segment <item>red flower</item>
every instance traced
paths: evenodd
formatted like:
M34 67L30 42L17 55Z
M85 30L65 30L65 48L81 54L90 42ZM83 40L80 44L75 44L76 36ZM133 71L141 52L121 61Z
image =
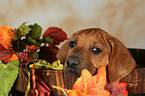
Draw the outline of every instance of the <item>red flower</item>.
M42 37L44 38L49 37L53 39L54 39L53 45L54 44L55 45L59 45L60 43L61 42L67 39L67 35L66 34L61 28L53 27L49 27L44 33Z

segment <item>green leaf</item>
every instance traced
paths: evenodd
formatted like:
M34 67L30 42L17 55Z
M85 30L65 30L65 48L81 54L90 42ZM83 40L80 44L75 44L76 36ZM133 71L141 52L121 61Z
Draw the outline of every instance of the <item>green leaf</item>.
M17 39L21 38L21 35L19 30L17 29L14 34L15 34L13 40L14 41L19 40Z
M44 39L43 38L36 41L39 46L43 43Z
M37 52L35 51L30 52L28 54L28 58L35 59L37 59L39 56Z
M26 36L26 34L32 29L26 25L24 24L27 22L24 23L18 28L21 33L20 32L21 36Z
M28 26L32 29L29 33L29 37L30 35L32 39L37 40L41 37L42 27L39 25L35 23L34 25L30 25Z
M49 63L45 64L47 63L43 61L39 61L33 64L30 64L29 67L30 68L34 67L32 66L35 65L35 69L41 69L54 70L63 70L63 66L60 62L60 60L58 60L56 61L51 64Z
M19 27L18 28L15 32L14 35L15 33L13 40L14 41L15 41L22 37L22 36L26 36L26 34L32 29L26 25L24 24L27 22L24 23Z
M41 40L35 41L37 40L32 39L29 35L26 35L26 40L29 42L26 42L30 45L37 45L39 47L41 44L42 43Z
M45 38L44 39L44 43L53 43L54 39L52 39L48 37L47 37Z
M31 44L34 45L36 44L36 40L32 39L28 34L26 37L26 40L29 42L26 42Z
M11 88L13 85L17 77L19 70L19 64L18 60L9 61L7 64L3 64L0 59L0 96L6 96L6 95L11 89Z

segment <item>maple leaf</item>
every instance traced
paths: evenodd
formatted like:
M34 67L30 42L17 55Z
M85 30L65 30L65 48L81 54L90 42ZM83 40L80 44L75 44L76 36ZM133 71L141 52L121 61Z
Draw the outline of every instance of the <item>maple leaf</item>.
M0 26L0 44L1 44L7 49L12 46L11 41L13 37L13 30L8 26Z
M110 93L106 90L104 89L106 82L106 68L107 67L103 66L98 69L98 73L94 76L92 76L90 72L87 70L86 69L82 70L81 77L79 77L75 83L74 82L73 89L71 90L69 90L61 88L54 86L54 88L60 89L64 92L65 92L70 96L110 96Z
M66 34L61 28L53 27L49 27L44 33L42 37L44 38L49 37L53 39L54 39L53 44L55 45L59 45L60 43L61 42L67 39L67 35Z

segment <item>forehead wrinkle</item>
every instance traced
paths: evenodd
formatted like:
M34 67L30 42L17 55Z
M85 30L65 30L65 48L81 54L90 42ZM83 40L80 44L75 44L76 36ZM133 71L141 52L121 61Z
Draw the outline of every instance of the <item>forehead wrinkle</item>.
M94 37L95 36L96 37L95 33L96 35L96 32L99 33L95 30L84 30L86 31L81 31L78 35L77 33L77 37L81 39L82 38L89 39L91 37L92 39L92 35Z
M99 41L101 45L102 45L106 44L105 43L103 39L102 32L101 34L100 30L81 30L83 31L78 31L80 32L76 34L75 38L76 42L80 43L81 44L85 43L86 44L88 43L86 42L92 43L91 46L95 41L96 45L98 41L99 44ZM102 43L103 44L101 44L101 43Z

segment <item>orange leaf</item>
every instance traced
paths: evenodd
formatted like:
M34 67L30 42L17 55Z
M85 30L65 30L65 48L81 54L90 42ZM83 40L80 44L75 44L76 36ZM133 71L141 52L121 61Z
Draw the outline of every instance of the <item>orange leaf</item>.
M18 60L19 59L16 54L15 54L13 50L9 49L5 50L0 50L0 59L1 59L3 63L7 63L9 61L14 60Z
M19 59L17 55L14 53L13 53L11 57L11 58L8 59L8 61L14 60L18 60Z
M31 45L31 46L26 45L26 49L28 49L30 53L32 51L36 51L38 48L39 47L35 45Z
M36 87L36 83L35 78L36 80L35 71L35 65L33 65L31 77L31 80L33 88L34 90Z
M86 69L82 70L82 72L81 77L79 77L73 86L73 89L71 90L64 89L60 87L54 86L52 87L62 90L65 94L65 92L70 96L110 96L110 93L106 90L104 89L106 82L106 68L107 67L103 66L98 69L98 73L94 76L92 76L90 72L87 70Z
M110 94L110 93L104 89L106 82L106 68L107 67L103 66L98 69L98 73L94 76L90 75L92 74L87 70L85 68L82 72L82 74L80 78L78 78L74 85L72 90L77 90L77 92L76 92L79 96L90 95L94 95L109 96Z
M79 77L73 86L73 89L71 90L65 89L57 86L53 86L53 88L55 88L61 90L66 94L70 96L127 96L128 94L127 90L126 89L127 83L119 83L119 79L117 82L113 83L112 83L108 81L107 83L106 76L107 78L106 73L106 68L107 67L103 66L98 69L98 73L94 76L92 76L90 72L87 70L86 69L82 70L82 72L81 77Z
M0 43L7 49L13 45L11 45L12 35L13 35L12 32L13 32L11 28L8 26L0 26Z

